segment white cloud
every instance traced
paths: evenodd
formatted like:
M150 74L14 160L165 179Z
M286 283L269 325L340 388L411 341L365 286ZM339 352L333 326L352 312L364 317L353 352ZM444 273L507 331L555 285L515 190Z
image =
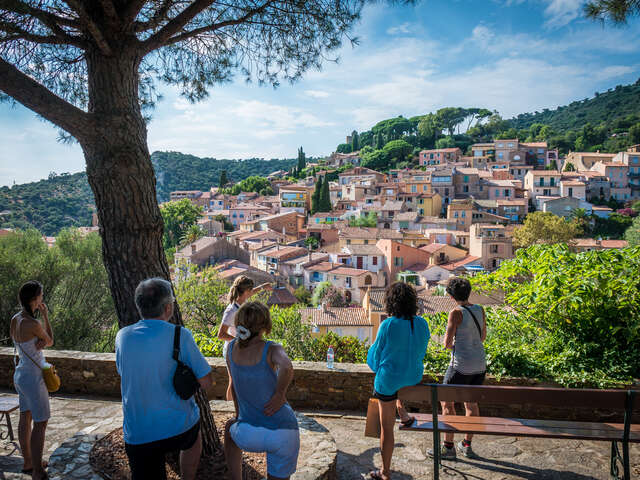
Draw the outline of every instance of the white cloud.
M404 35L412 33L412 27L410 23L406 22L399 25L391 27L386 30L387 34L394 36L395 35Z
M321 90L305 90L305 94L310 97L315 98L327 98L331 95L329 93Z
M550 28L559 27L566 25L576 19L582 14L582 10L585 0L544 0L549 3L544 12L547 19L545 25Z

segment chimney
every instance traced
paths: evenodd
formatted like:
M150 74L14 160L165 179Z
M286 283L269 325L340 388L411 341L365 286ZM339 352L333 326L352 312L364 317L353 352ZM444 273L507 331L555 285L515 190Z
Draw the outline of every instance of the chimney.
M191 245L191 253L194 254L196 253L196 245L197 244L193 243Z
M312 260L312 254L311 250L309 250L308 255L308 262L311 262Z
M322 304L322 309L324 313L328 312L328 305L326 301L323 301Z

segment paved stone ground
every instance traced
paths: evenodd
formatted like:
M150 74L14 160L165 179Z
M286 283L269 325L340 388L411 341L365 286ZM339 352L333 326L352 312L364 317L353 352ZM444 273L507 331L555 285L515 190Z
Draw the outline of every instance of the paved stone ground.
M515 479L538 480L569 480L608 479L609 465L609 444L602 442L591 442L509 438L497 437L477 437L474 441L474 448L481 458L475 460L461 459L456 462L446 462L440 478L447 480L459 479L470 480L508 480ZM357 414L329 412L305 412L330 431L336 441L338 449L338 480L352 480L361 478L361 474L381 464L377 439L364 438L364 418ZM46 458L66 440L83 430L89 434L96 424L121 415L121 404L114 400L58 395L52 397L52 418L47 431ZM425 450L431 447L430 436L413 432L397 432L393 466L394 480L421 480L432 479L432 462L425 457ZM1 441L0 446L0 480L21 480L31 478L19 473L22 463L16 443ZM640 445L633 445L631 449L632 478L640 480ZM17 430L18 416L16 412L12 416L13 427ZM0 395L12 393L7 391L0 391Z

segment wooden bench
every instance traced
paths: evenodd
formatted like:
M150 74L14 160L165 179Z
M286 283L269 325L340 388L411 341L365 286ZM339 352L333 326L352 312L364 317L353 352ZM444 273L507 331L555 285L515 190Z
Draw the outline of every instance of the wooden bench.
M632 423L633 412L640 409L640 396L637 391L525 387L469 386L433 384L424 384L401 389L398 396L403 402L424 404L428 403L435 407L432 414L412 414L417 420L409 427L400 427L400 430L433 432L434 458L434 479L439 480L440 450L440 436L441 432L454 433L470 433L476 435L489 435L603 441L611 441L611 475L618 479L630 480L629 443L640 443L640 425ZM482 411L482 405L525 405L551 407L582 407L596 410L617 411L624 412L624 423L587 422L478 416L474 417L438 415L438 406L441 401L460 403L464 402L479 403ZM379 437L380 429L377 400L370 398L365 436ZM619 476L619 462L623 468L623 477ZM622 446L622 454L619 448L619 442Z
M0 433L0 440L4 440L8 438L10 441L14 441L14 436L10 417L10 413L19 408L19 404L18 397L14 396L7 396L3 397L0 397L0 422L3 416L6 418L7 433Z

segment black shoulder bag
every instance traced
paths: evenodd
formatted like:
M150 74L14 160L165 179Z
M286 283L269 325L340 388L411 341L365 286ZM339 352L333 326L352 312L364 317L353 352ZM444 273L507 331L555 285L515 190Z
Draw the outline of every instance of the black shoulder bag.
M467 307L463 305L460 305L467 311L470 313L475 323L479 333L479 336L482 340L482 329L476 317L472 311Z
M179 360L180 346L180 340L181 326L177 325L175 327L173 351L173 358L177 363L177 367L173 379L174 388L179 397L186 401L193 396L199 387L199 382L190 367Z

